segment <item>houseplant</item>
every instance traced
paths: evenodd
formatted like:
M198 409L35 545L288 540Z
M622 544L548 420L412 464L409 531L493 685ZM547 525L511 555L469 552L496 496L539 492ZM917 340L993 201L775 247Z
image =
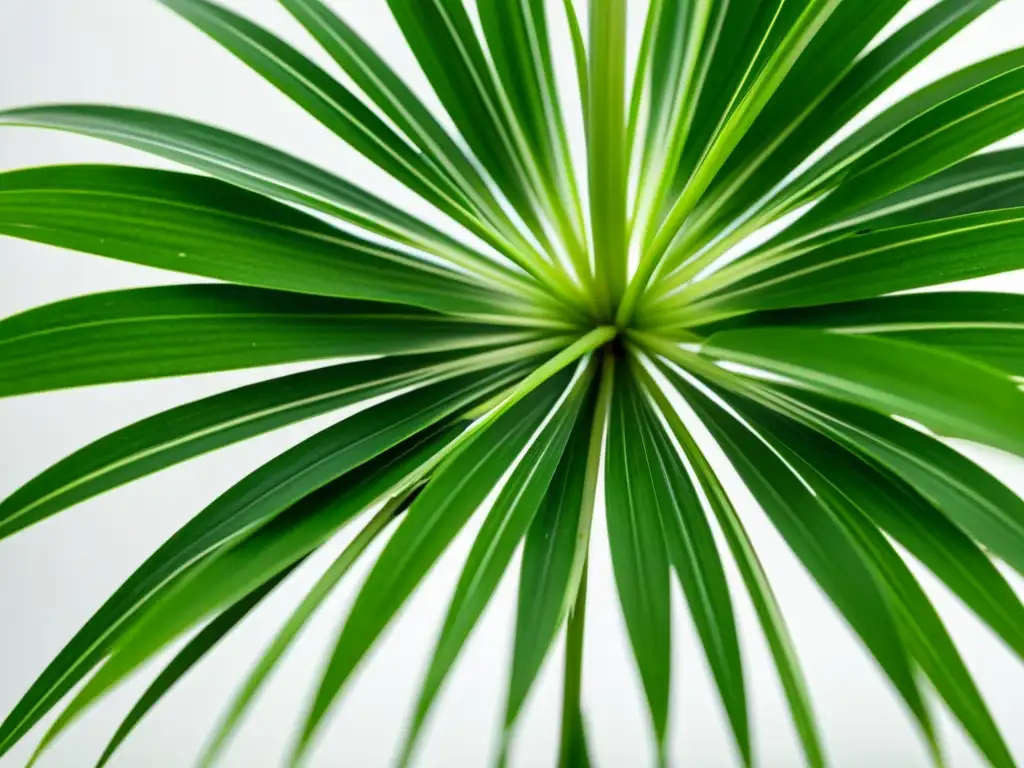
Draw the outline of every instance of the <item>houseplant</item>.
M653 3L636 87L625 82L623 0L594 0L577 51L589 154L587 168L572 168L562 125L570 108L555 94L543 2L478 2L482 40L456 0L393 0L388 3L461 138L453 139L375 53L318 1L282 1L353 79L358 95L264 30L205 2L166 0L346 140L466 230L453 239L354 185L244 139L170 117L104 107L43 107L5 113L3 123L65 129L124 143L193 167L207 176L107 167L34 168L0 177L0 232L227 282L79 298L3 321L4 394L348 355L384 356L245 388L156 417L89 446L15 493L0 508L5 537L92 496L173 463L300 419L379 396L393 396L285 453L213 503L152 557L89 623L0 728L5 749L97 667L51 733L181 634L203 625L126 727L306 556L349 522L365 526L255 670L218 734L225 735L299 627L375 536L395 529L341 633L296 748L300 755L358 662L449 542L497 484L502 486L459 583L415 717L409 743L518 545L525 539L520 611L508 709L511 724L555 634L569 633L563 762L581 762L586 752L578 693L587 548L602 455L609 534L619 594L659 742L664 742L669 678L668 581L680 579L743 757L751 759L744 686L730 599L711 528L720 528L764 625L810 764L821 764L821 746L782 623L740 520L701 447L710 437L720 445L789 545L838 607L934 742L918 678L925 674L993 764L1012 762L948 636L887 535L928 565L1015 650L1021 649L1019 604L988 558L1020 567L1020 501L988 474L893 414L940 435L965 438L1021 454L1020 301L1014 296L951 293L892 298L885 294L1018 268L1020 152L975 153L1021 127L1021 53L1007 53L950 76L898 104L801 169L805 160L896 79L994 2L943 2L862 56L904 2ZM725 263L746 236L816 204L766 244Z

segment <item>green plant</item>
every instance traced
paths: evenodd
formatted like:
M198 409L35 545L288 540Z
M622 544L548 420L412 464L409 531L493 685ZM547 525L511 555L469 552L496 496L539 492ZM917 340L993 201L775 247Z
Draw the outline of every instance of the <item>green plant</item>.
M45 167L0 174L0 233L222 281L83 296L0 321L0 396L332 357L374 356L243 387L151 417L81 449L0 502L0 536L6 537L97 494L187 459L309 417L387 396L275 458L209 505L146 561L67 645L0 727L0 755L89 676L44 738L40 750L95 701L176 638L203 627L157 678L113 738L101 764L168 689L311 553L348 525L363 527L289 620L232 703L204 759L210 762L296 634L375 537L391 532L338 638L295 748L301 758L350 675L442 552L497 486L439 637L403 754L407 759L436 694L520 545L524 550L506 723L512 725L555 636L568 633L560 764L588 764L580 684L588 545L602 463L613 573L658 743L665 744L670 673L669 579L679 578L744 763L752 764L745 687L731 600L712 526L719 529L752 600L773 655L809 765L824 765L824 752L785 625L746 531L704 449L717 442L766 514L878 663L941 758L920 682L926 677L993 766L1014 762L938 615L891 541L917 557L1015 651L1024 655L1024 608L992 562L997 558L1024 574L1024 501L936 436L968 439L1024 456L1024 398L1012 378L1024 376L1024 296L996 293L895 293L1024 267L1024 150L979 151L1024 127L1024 49L986 59L918 91L817 152L894 82L999 0L944 0L871 47L907 0L652 0L634 83L626 80L626 0L590 0L586 42L572 0L476 0L477 25L461 0L388 0L388 5L459 135L455 139L379 56L320 0L280 0L349 76L346 86L266 30L204 0L161 0L240 58L336 134L459 225L455 238L351 183L255 142L175 117L105 106L47 106L0 113L0 124L63 129L149 151L206 175L106 166ZM565 125L578 105L558 96L548 25L569 20L589 161L574 169ZM766 244L736 251L747 237L784 220Z

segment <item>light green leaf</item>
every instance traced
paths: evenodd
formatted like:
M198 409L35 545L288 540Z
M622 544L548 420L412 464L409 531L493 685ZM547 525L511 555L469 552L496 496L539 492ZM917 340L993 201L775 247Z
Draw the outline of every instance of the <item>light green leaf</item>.
M626 230L628 158L626 152L626 79L627 0L589 0L589 59L588 176L589 180L593 252L596 280L602 311L608 312L624 291L627 277L627 234Z
M722 332L711 337L703 349L703 356L761 369L793 380L798 387L869 408L886 415L896 415L912 419L940 433L991 445L1011 452L1024 453L1024 394L1004 374L955 355L918 345L867 336L851 336L796 328L766 328Z
M119 747L148 713L171 689L254 609L277 585L287 573L269 582L220 614L197 634L164 668L143 694L119 726L97 763L95 768L101 768L106 765Z
M581 701L582 673L587 585L587 561L585 558L575 601L569 616L566 634L566 653L563 686L562 718L558 764L559 768L590 768L591 764Z

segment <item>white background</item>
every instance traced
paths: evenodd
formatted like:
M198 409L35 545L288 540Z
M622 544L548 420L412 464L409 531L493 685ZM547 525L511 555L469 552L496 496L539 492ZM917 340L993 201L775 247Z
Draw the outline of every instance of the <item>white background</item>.
M248 134L367 184L419 213L423 207L212 42L149 0L6 0L0 4L0 108L48 102L106 102L176 113ZM331 420L320 419L187 463L82 505L0 544L0 712L6 713L79 626L157 545L238 478ZM862 649L761 516L751 499L732 481L791 624L832 760L839 766L926 766L925 750L905 712ZM387 766L400 735L473 530L467 531L417 594L355 680L313 755L312 766ZM148 414L282 370L278 369L88 389L0 401L0 497L74 449ZM188 765L195 758L222 704L341 541L280 590L155 710L124 745L113 765L157 768ZM600 766L649 765L652 753L643 706L613 589L604 526L595 529L585 665L584 699L594 755ZM421 765L456 767L486 765L496 752L515 605L515 571L513 567L449 682L420 752ZM287 747L327 648L366 569L363 563L304 634L226 754L225 765L249 768L278 765ZM0 316L86 292L176 281L172 275L0 237ZM715 693L681 601L676 594L671 753L674 765L728 766L735 760ZM1024 761L1024 667L942 587L926 575L925 580L1014 751ZM737 602L752 707L755 749L763 766L798 766L799 749L750 605L742 595ZM886 102L969 62L1024 43L1024 0L1007 0L902 82ZM61 134L0 128L0 170L61 162L115 162L164 165L131 151ZM89 766L156 669L150 669L105 700L48 753L41 766ZM519 729L512 762L520 766L552 765L557 737L561 648L551 658ZM337 0L332 4L418 86L424 82L381 0ZM226 4L269 26L322 61L322 55L274 0L234 0ZM953 767L983 764L951 719L941 714L942 733ZM972 452L1012 487L1024 493L1024 463L973 448ZM40 729L0 763L0 768L25 764ZM977 287L1024 291L1024 279L1014 276L979 282ZM911 0L907 18L932 4ZM561 66L571 65L567 46L560 45ZM637 0L630 8L639 17L645 4Z

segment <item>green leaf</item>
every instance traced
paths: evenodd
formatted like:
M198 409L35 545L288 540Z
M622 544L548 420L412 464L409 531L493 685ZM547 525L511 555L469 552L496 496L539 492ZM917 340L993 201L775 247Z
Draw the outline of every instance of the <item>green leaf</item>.
M490 260L419 219L358 186L298 158L227 131L169 115L116 107L92 105L53 105L0 112L0 124L58 129L115 142L178 162L248 190L326 214L412 248L436 254L499 285L537 291L524 276Z
M508 382L514 374L501 369L434 385L426 393L430 406L423 408L424 392L413 392L366 410L306 440L270 462L231 488L171 537L119 588L55 659L0 728L0 751L7 749L93 667L130 626L141 610L193 565L227 545L240 542L260 530L290 506L405 439ZM52 727L44 741L48 743L95 698L120 679L117 667L109 667L106 677L94 677Z
M770 584L742 522L714 470L686 427L671 402L645 371L640 374L647 392L654 398L699 482L709 506L714 513L751 599L776 666L802 746L807 763L812 768L821 768L825 765L823 748L804 679L789 632Z
M885 493L886 481L873 469L829 440L793 423L763 414L758 417L761 423L769 425L770 441L849 531L886 586L909 650L972 738L993 766L1013 767L1014 762L976 686L931 602L898 554L865 513L876 508L891 509L897 500Z
M641 416L635 425L647 456L646 464L655 497L669 559L681 583L694 623L704 648L744 764L751 765L751 750L746 692L743 669L731 597L716 542L695 488L675 449L650 406L641 404Z
M912 487L959 529L1020 572L1024 572L1024 500L987 472L956 451L931 437L886 417L799 391L782 402L780 407L797 408L793 413L814 427L887 468ZM1012 619L1000 611L987 611L987 615L1003 614L1003 619L986 621L1020 654L1024 626L1006 591L991 580L987 579L1003 605L1008 607ZM942 547L964 552L966 548L952 539ZM939 538L947 538L937 524L928 528ZM968 554L962 563L977 561ZM980 574L985 570L980 568L972 569Z
M399 306L319 298L232 285L206 284L138 289L73 298L0 320L0 396L89 385L237 369L335 357L432 352L528 341L532 334L508 328L463 322L449 317Z
M865 334L936 347L967 357L1019 377L1024 377L1024 297L1017 294L953 292L937 292L873 298L848 303L756 313L724 322L723 326L804 326L857 335Z
M791 16L788 28L782 29L769 55L744 92L717 126L715 133L678 198L673 202L641 263L649 266L638 273L645 284L653 270L670 249L686 220L732 153L785 82L793 82L788 76L796 69L807 69L811 53L823 41L822 29L844 6L841 0L808 0L799 7L799 15ZM884 9L904 0L885 0L876 4L876 9ZM861 14L858 19L874 18L874 14ZM811 70L819 74L823 67L816 66ZM807 92L801 92L800 97L806 98ZM675 266L672 260L664 266Z
M1024 394L1004 374L957 356L918 345L867 336L851 336L796 328L766 328L722 332L710 338L701 353L707 357L750 366L790 379L803 388L883 413L912 419L946 436L972 440L1016 453L1024 453Z
M332 593L336 586L366 549L382 532L390 521L405 511L415 496L403 493L386 504L351 542L322 575L279 631L235 696L198 764L205 767L211 766L237 727L241 719L269 677L303 628ZM401 464L397 471L389 471L388 476L402 474ZM348 506L354 506L355 499L344 498ZM341 492L348 495L350 491L345 487ZM311 523L318 518L309 517Z
M0 539L87 499L183 461L281 427L404 388L443 380L462 373L514 360L518 353L513 350L469 359L449 354L377 360L347 364L282 377L235 389L159 413L106 436L82 448L51 467L0 502ZM540 344L531 350L535 353L546 351Z
M863 233L986 211L1021 207L1024 203L1024 150L1015 148L990 152L966 159L947 169L853 211L846 217L824 228L825 236L816 238L814 242L826 242L840 234ZM806 236L803 232L810 219L798 221L777 239L785 245L798 238L802 241Z
M745 261L726 267L691 290L705 298L687 310L690 316L703 316L702 322L743 311L820 305L875 297L880 295L960 281L1024 268L1020 245L1024 237L1024 208L1012 208L953 217L868 233L848 235L805 250L799 248L766 255L764 259ZM645 315L645 322L660 322L649 315Z
M590 101L589 69L588 56L580 22L575 7L574 0L563 0L562 4L572 44L577 81L584 122L585 132L589 133L588 125L590 109L589 105Z
M426 265L413 258L342 232L315 218L261 196L216 180L179 173L114 166L64 166L0 173L0 233L138 264L237 283L317 295L407 303L447 312L493 314L501 304L493 293L457 279L451 270Z
M479 0L477 7L481 24L498 78L529 153L536 163L539 184L550 211L580 275L586 278L590 276L589 259L585 251L585 234L580 201L555 79L545 0Z
M527 395L488 428L479 432L442 466L410 509L367 578L341 632L303 728L296 750L296 760L308 749L312 737L353 671L406 600L537 431L568 384L568 376L564 373L555 376Z
M853 1L844 3L815 40L813 50L741 142L690 221L690 235L678 258L688 257L701 244L744 217L744 212L759 202L854 117L944 43L1000 0L941 0L870 50L857 57L904 3L874 3L868 10ZM913 116L943 101L946 92L940 87L933 90L925 89L893 108L873 129L855 132L855 137L828 154L797 182L788 185L773 198L771 205L758 205L764 212L725 239L733 244L771 219L797 206L804 193L823 179L832 179L833 165L841 165ZM710 263L710 257L694 261L700 265ZM956 75L947 82L956 88Z
M531 159L522 137L510 122L506 98L495 81L487 58L461 0L386 0L394 17L444 108L475 155L544 247L548 244L541 218L542 209L536 196L535 175L530 167Z
M590 768L591 764L581 701L582 670L587 586L587 561L585 560L574 604L569 616L566 634L566 651L563 684L562 718L558 766L562 768Z
M893 503L874 505L864 511L881 528L927 566L1018 654L1024 656L1024 606L1001 574L973 540L992 545L995 554L1020 569L1024 524L1024 501L982 469L943 444L889 418L807 393L741 382L734 376L722 377L719 383L818 431L862 457L876 470L871 480Z
M281 4L308 30L368 98L410 139L423 151L430 161L472 204L477 213L506 233L514 230L480 173L419 98L401 78L354 29L320 0L280 0Z
M588 127L588 175L589 179L593 253L597 286L603 311L609 311L624 291L627 277L627 234L625 225L627 213L628 158L626 152L626 111L625 98L627 21L626 0L589 0L589 73L590 93Z
M660 500L655 485L656 470L649 455L651 448L645 440L635 441L636 428L643 418L642 404L633 379L625 365L617 369L607 441L605 494L608 533L614 575L629 636L645 691L655 733L661 750L665 749L670 682L671 652L669 561L662 521L658 513Z
M119 747L148 713L173 687L253 610L282 580L284 576L269 582L220 614L197 634L164 668L143 694L122 722L96 764L96 768L101 768L106 765Z
M861 156L850 166L838 188L808 215L815 221L827 221L927 177L1024 128L1024 60L1024 48L1001 55L998 60L1009 62L1005 71L961 94L955 95L908 122Z
M374 163L445 212L456 215L464 203L459 194L433 164L429 163L406 139L392 129L369 107L352 92L305 56L271 33L231 11L203 0L158 0L218 42L347 143Z
M865 645L915 717L936 754L938 750L933 727L912 669L911 660L898 629L892 604L871 566L834 512L810 491L799 476L753 430L761 427L747 412L741 412L747 423L743 423L695 387L676 376L672 380L711 432L778 531ZM738 408L737 402L729 400L733 408Z
M727 4L714 8L710 0L688 3L658 1L651 4L641 51L649 60L639 62L630 113L630 153L632 157L634 135L640 128L640 112L644 107L645 127L640 157L637 198L633 214L633 228L645 245L654 233L670 196L671 186L684 149L692 145L689 140L695 116L695 106L704 92L709 60L713 54Z
M431 708L457 658L492 597L509 563L542 505L584 402L591 387L595 367L592 362L586 372L578 377L552 415L525 450L487 515L470 552L456 587L422 687L412 726L407 739L401 762L407 763ZM587 419L578 422L586 425Z
M572 603L572 577L582 537L585 546L589 541L589 529L581 536L589 522L588 508L592 513L593 496L587 494L587 473L590 462L592 435L598 423L603 429L603 421L596 402L592 401L583 407L581 416L576 423L546 494L526 534L519 583L515 642L506 709L506 729L516 721L559 628L566 618Z

